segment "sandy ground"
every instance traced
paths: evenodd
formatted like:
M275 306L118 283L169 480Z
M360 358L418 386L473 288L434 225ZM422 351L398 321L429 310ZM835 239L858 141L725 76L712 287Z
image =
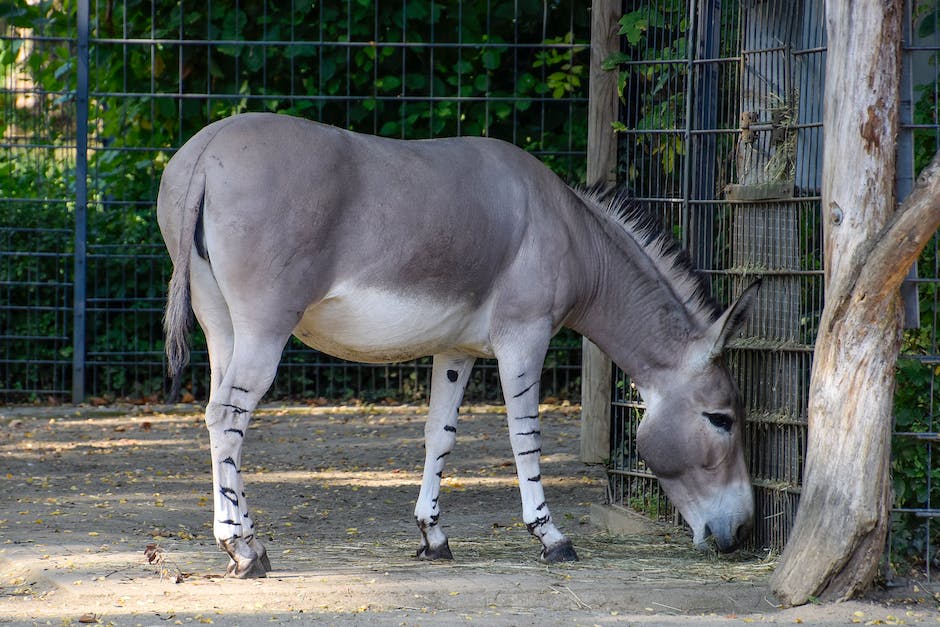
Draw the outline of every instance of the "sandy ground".
M419 541L412 514L422 464L423 407L266 407L257 413L245 445L244 470L250 505L275 568L265 580L240 581L221 578L228 558L215 548L211 530L211 484L207 438L198 406L120 408L0 408L0 624L29 625L323 624L328 625L579 625L760 622L819 624L940 623L937 594L921 585L879 594L877 600L780 608L766 589L773 558L750 555L719 557L695 552L685 531L646 522L631 536L615 536L591 526L590 505L604 502L603 470L578 463L578 408L548 406L543 413L543 475L553 516L573 541L582 559L579 563L547 566L536 561L539 547L523 526L504 416L500 407L469 407L461 415L457 447L445 477L441 507L455 562L422 563L412 557Z

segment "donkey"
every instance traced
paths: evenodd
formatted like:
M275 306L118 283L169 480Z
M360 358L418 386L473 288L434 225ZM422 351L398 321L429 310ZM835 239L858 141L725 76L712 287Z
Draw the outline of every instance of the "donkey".
M272 568L249 515L241 474L242 444L251 413L272 382L284 347L292 333L310 347L344 359L380 363L433 355L430 401L425 431L426 460L414 514L421 534L419 559L453 559L440 519L440 487L444 464L456 441L458 410L475 358L497 358L526 526L542 545L540 558L547 563L578 559L571 543L555 525L544 495L540 471L539 380L551 336L564 325L595 341L633 379L648 407L637 433L638 450L692 529L698 547L712 535L719 551L733 551L749 531L753 515L753 494L742 451L743 410L737 389L722 360L723 347L741 325L757 290L754 284L720 316L689 266L664 238L630 215L624 202L603 203L595 196L571 189L533 156L507 143L483 137L406 141L364 135L304 120L273 114L242 114L209 125L187 142L165 166L157 204L158 221L173 264L165 321L169 370L176 376L188 361L187 335L192 309L207 338L211 373L205 420L210 434L216 541L231 558L226 575L261 578Z

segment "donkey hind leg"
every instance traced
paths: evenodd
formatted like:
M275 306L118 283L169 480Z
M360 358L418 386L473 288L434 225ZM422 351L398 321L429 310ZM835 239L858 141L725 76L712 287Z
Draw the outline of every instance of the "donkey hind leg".
M232 359L234 344L234 330L229 309L208 263L193 250L190 275L192 288L192 306L196 317L206 336L210 366L210 400L218 400L219 390ZM253 536L247 540L248 546L260 557L259 561L265 570L271 569L264 546ZM213 492L216 496L220 495L218 464L213 462ZM236 561L232 558L226 574L233 574L239 570ZM227 537L223 539L217 535L217 541L222 548ZM214 511L220 511L217 503ZM258 574L256 569L250 572ZM238 493L243 493L239 486Z
M421 487L415 509L415 518L422 535L422 541L416 555L422 559L453 559L446 535L441 528L439 501L441 481L446 458L451 452L456 442L457 418L464 391L475 359L464 354L440 354L433 357L431 392L428 417L425 426L425 440L426 456Z
M540 471L541 433L538 408L540 376L548 341L547 336L543 342L536 342L523 349L510 350L497 354L499 371L507 412L510 434L510 441L516 465L523 510L523 519L529 532L540 540L543 547L539 559L546 563L577 561L578 557L570 541L554 525L544 494Z
M192 307L196 317L205 334L210 365L210 398L216 394L231 360L234 342L234 330L228 306L212 273L211 266L193 250L190 273L192 302Z
M273 381L284 344L289 336L255 336L240 334L236 331L232 358L218 387L212 395L206 409L206 423L209 431L213 476L214 512L214 533L217 543L232 558L225 575L241 578L264 577L271 568L265 549L255 536L253 522L249 514L241 473L242 445L252 412Z

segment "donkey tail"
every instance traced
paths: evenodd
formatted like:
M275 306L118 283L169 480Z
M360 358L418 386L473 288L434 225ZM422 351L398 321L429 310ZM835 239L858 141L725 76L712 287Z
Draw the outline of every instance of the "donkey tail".
M192 176L181 207L176 207L174 213L180 217L179 239L176 256L173 260L173 270L169 284L167 302L164 319L165 345L169 375L174 381L174 388L178 387L181 373L190 360L189 338L193 320L190 279L190 271L192 250L195 244L196 231L204 209L205 185L205 174L197 171Z

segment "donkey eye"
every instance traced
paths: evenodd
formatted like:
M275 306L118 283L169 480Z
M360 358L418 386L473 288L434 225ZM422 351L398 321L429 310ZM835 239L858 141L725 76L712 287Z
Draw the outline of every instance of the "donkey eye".
M730 432L732 429L735 422L733 416L727 414L721 413L703 412L703 416L707 418L712 425L726 432Z

